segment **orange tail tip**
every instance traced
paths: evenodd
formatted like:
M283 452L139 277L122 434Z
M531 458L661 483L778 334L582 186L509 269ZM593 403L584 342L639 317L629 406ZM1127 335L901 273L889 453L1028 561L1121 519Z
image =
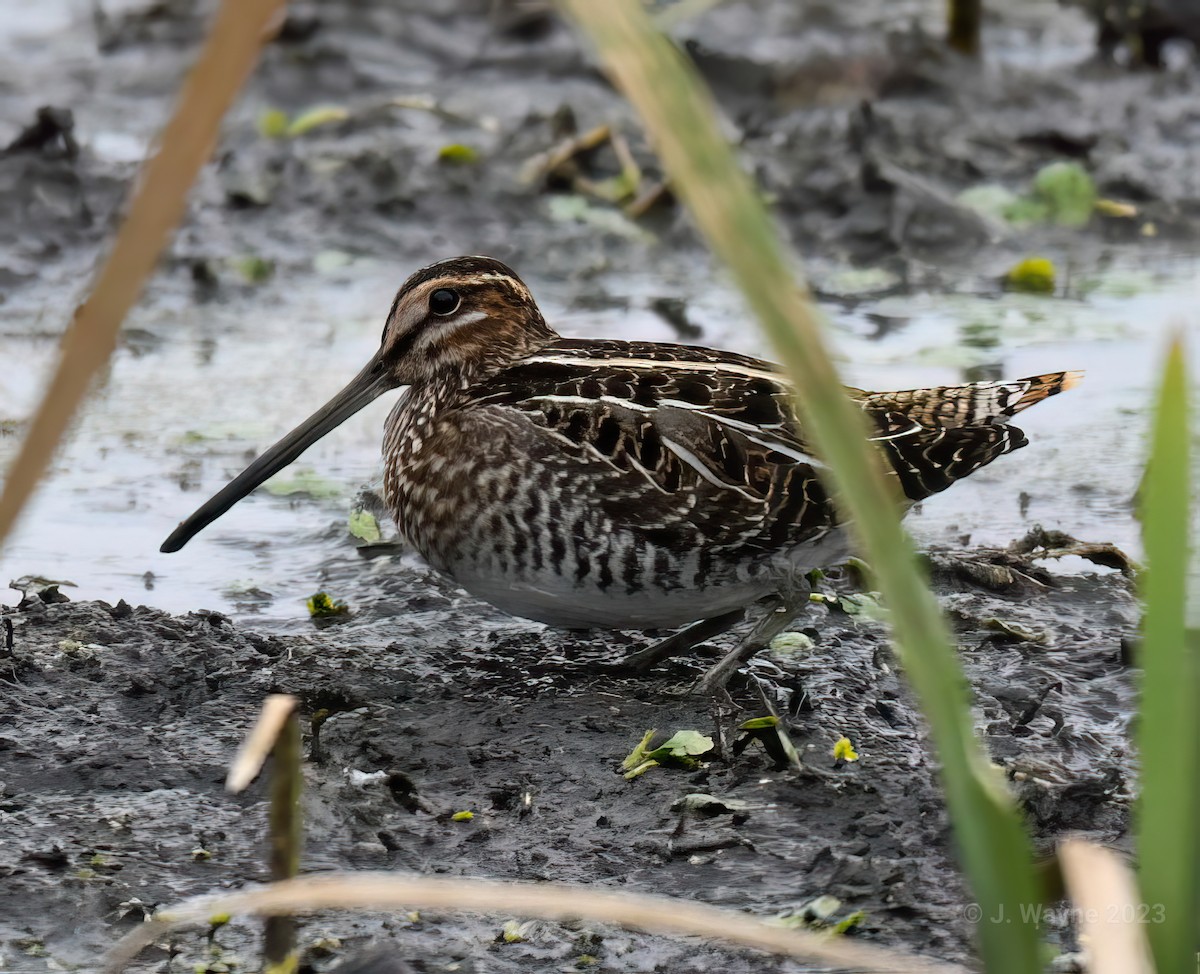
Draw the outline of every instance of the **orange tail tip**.
M1065 391L1075 387L1083 381L1085 374L1084 370L1076 370L1063 373L1059 391Z
M898 412L910 420L932 429L1005 423L1008 418L1041 401L1077 385L1083 377L1082 371L1064 371L1005 381L986 381L961 385L890 392L864 393L861 401L870 408Z
M1027 388L1017 401L1010 404L1003 412L1008 415L1014 414L1047 398L1075 387L1083 380L1084 374L1082 370L1049 373L1018 380L1022 384L1027 384Z

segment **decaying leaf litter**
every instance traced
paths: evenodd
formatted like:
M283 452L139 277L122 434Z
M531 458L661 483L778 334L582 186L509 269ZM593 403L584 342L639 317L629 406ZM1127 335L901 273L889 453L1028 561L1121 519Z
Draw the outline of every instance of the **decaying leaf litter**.
M278 613L263 635L250 617L167 616L145 608L170 581L164 565L130 573L112 608L32 587L26 608L12 611L4 753L4 963L16 969L44 969L45 958L84 964L147 909L224 883L263 878L261 790L230 799L219 788L229 756L266 692L296 692L313 722L308 867L395 868L579 881L660 890L769 914L818 915L821 896L840 900L834 926L861 912L853 934L958 960L968 955L962 897L918 723L877 622L846 611L868 593L832 572L799 637L757 666L807 770L788 772L754 740L730 763L703 760L692 770L662 766L625 783L619 765L648 727L709 733L708 705L679 695L705 661L684 661L647 680L595 678L578 664L641 646L642 637L582 638L495 616L414 564L354 556L349 497L321 496L330 468L316 462L278 504L305 528L270 540L268 562L302 550L300 577L261 589ZM655 165L627 112L588 68L564 29L422 10L360 11L324 4L295 13L228 128L219 163L199 187L187 226L126 340L124 358L162 356L192 328L197 362L233 340L262 302L327 274L326 290L463 249L511 259L562 308L589 309L599 326L628 312L625 283L646 265L706 330L700 340L733 345L740 323L715 324L695 294L709 284L706 260L666 197L630 217L631 187L608 182L630 170L612 146L579 157L582 171L528 180L529 166L576 133L607 123L627 141L646 191L655 187ZM889 15L867 4L841 32L835 60L784 4L757 4L752 19L734 5L681 25L762 182L822 280L843 282L853 263L887 272L887 290L975 289L995 294L1018 261L1048 254L1063 277L1145 247L1185 246L1191 235L1185 146L1163 135L1197 83L1189 69L1152 77L1073 67L1071 92L1053 72L1002 70L985 85L907 29L879 29ZM931 555L942 597L956 623L992 756L1009 771L1041 843L1069 829L1118 842L1127 828L1133 602L1118 572L1069 574L1020 550L993 555L960 546ZM128 146L154 129L179 64L199 35L194 13L169 7L110 24L103 56L81 25L57 43L90 53L83 79L33 66L5 118L15 138L45 98L73 110L72 128L0 158L6 197L4 341L52 351L56 303L91 263L134 167ZM303 926L308 960L323 969L376 936L428 969L555 970L595 957L603 970L793 969L765 958L624 934L537 924L514 937L503 922L450 917L320 918ZM122 446L159 466L133 480L137 514L169 527L190 491L219 478L257 430L166 448L154 438ZM1050 220L1011 227L960 195L993 184L1023 197L1047 166L1074 161L1091 175L1097 197L1135 208L1096 213L1081 230ZM180 941L178 963L255 957L254 928L236 921L214 933L215 957L201 935ZM316 632L302 602L320 591L351 606L347 621ZM711 817L671 806L694 793L731 804ZM1006 464L999 483L1015 496L1030 448ZM1062 507L1044 499L1032 512L1073 533ZM287 333L258 347L288 367ZM270 111L283 112L291 132L260 131ZM43 517L46 542L71 550ZM840 304L871 298L839 285ZM834 760L843 737L859 760ZM1140 112L1112 123L1122 99ZM70 932L53 918L82 915Z

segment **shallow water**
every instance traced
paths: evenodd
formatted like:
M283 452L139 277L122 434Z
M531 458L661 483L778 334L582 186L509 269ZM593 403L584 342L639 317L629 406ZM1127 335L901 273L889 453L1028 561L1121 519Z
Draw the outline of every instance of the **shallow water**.
M274 481L285 488L299 472L313 475L319 497L256 492L174 556L156 551L168 531L251 458L328 398L371 355L393 287L408 270L361 260L330 274L266 283L232 304L191 306L165 298L134 316L107 375L0 560L0 577L33 574L76 582L72 596L116 600L145 589L144 601L173 612L204 608L292 624L307 617L303 599L323 586L327 572L343 578L357 558L344 527L355 490L378 477L380 428L395 393L366 409ZM1147 406L1168 335L1176 328L1200 336L1200 276L1194 256L1157 257L1145 272L1129 265L1104 273L1112 285L1074 299L926 294L868 300L849 310L825 305L846 381L877 389L959 382L969 375L1019 376L1067 368L1087 370L1084 385L1021 416L1031 445L922 505L906 522L920 541L1006 544L1037 523L1092 541L1111 541L1137 555L1138 541L1131 503L1140 475ZM672 329L645 307L645 296L663 290L650 269L638 279L601 280L611 298L629 297L630 311L564 312L556 283L529 275L549 319L567 334L673 341ZM718 281L692 301L689 312L708 344L768 355L762 339L740 313L738 296ZM56 349L51 338L30 339L6 328L0 355L22 358L31 365L0 390L0 418L26 416ZM0 461L8 461L17 440L0 438Z
M448 207L419 232L431 240L417 258L355 259L324 249L349 236L362 252L389 252L355 229L383 238L391 217L343 208L323 223L290 223L287 207L267 208L261 221L231 217L228 233L211 170L202 177L184 251L233 262L248 245L279 263L275 278L253 287L222 267L221 300L198 305L180 274L160 274L125 329L123 341L32 505L0 554L0 579L35 574L77 583L74 595L115 601L136 592L148 603L175 612L204 607L289 625L305 619L304 599L331 578L368 580L388 563L361 563L344 526L356 489L377 477L382 423L394 395L374 404L310 451L280 481L308 472L321 496L255 493L175 555L156 550L171 528L260 451L327 399L371 354L393 291L416 263L485 247L493 224L523 216L530 203L513 199L509 159L498 152L486 220L461 227ZM1031 445L925 503L907 522L921 542L1006 544L1036 523L1137 552L1137 529L1131 514L1153 381L1171 328L1200 333L1198 258L1146 240L1108 248L1081 230L1076 244L1055 247L1067 297L1002 296L991 283L1004 266L962 271L954 286L982 293L918 293L825 305L846 381L880 390L1078 368L1089 373L1083 386L1021 416ZM551 204L537 201L532 219L513 230L532 257L519 264L551 321L567 334L675 341L675 332L647 307L654 296L683 297L704 343L766 356L769 351L727 283L710 275L707 260L661 246L644 261L617 254L623 242L602 240L581 253L580 239L605 233L555 221ZM72 2L51 0L0 24L0 51L20 52L25 64L14 98L0 104L6 121L22 125L38 103L75 105L79 140L109 171L128 175L160 118L181 60L168 44L132 46L98 57L92 28ZM78 248L43 271L19 249L9 265L33 280L0 305L0 361L21 363L0 381L0 424L28 417L56 355L56 341L86 283L94 249ZM987 46L993 63L1058 72L1088 57L1091 30L1079 12L1033 3L992 26ZM439 90L519 133L521 111L544 104L543 79L524 65L504 85L476 81L445 82L435 63L410 59L411 67L367 75L384 91ZM225 144L254 163L258 135L246 122L287 87L287 59L267 60L265 91L252 87L236 109ZM421 116L371 130L380 147L395 135L425 152L445 143L454 125ZM359 158L355 132L296 152L305 163ZM302 194L293 211L312 222L324 191L302 168L290 175ZM899 16L893 6L866 6L852 15L875 29ZM902 11L936 27L941 4L913 0ZM149 6L141 0L104 0L109 19ZM0 463L12 458L19 436L0 425ZM568 77L579 112L594 111L588 92ZM813 268L819 285L845 270L832 261ZM350 43L333 26L328 44ZM568 281L576 266L591 278ZM1053 126L1055 102L1042 102Z

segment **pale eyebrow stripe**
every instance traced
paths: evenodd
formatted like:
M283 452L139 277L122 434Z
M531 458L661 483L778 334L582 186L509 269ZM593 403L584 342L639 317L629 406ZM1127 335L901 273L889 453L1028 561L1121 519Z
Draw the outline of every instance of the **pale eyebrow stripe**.
M481 310L456 313L441 320L422 330L415 338L413 348L423 348L451 333L459 328L482 321L489 316L488 312Z
M456 287L477 285L495 281L502 281L508 283L525 299L532 301L532 294L522 282L510 276L496 272L483 272L467 275L450 275L421 283L420 288L426 290L448 289L452 290Z

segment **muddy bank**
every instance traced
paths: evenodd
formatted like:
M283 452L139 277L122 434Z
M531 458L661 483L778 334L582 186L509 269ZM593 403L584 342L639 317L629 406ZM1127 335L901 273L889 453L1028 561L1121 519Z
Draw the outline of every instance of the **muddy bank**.
M4 838L0 848L0 955L7 970L44 970L50 961L92 969L105 946L147 911L185 895L264 877L262 783L240 798L221 791L227 763L265 693L297 693L307 719L328 710L318 734L306 733L306 869L365 868L579 882L683 896L769 916L797 910L821 894L842 900L837 917L865 911L854 936L962 961L969 957L968 897L954 869L944 809L917 713L878 623L815 606L803 621L816 645L774 654L754 664L807 766L802 772L777 767L756 744L690 772L660 768L627 782L618 767L646 728L710 730L709 705L682 692L706 665L703 656L674 663L646 680L598 676L585 665L645 643L644 637L574 637L505 619L442 585L437 596L397 575L390 581L394 614L385 628L365 619L288 636L263 636L216 615L168 616L149 607L31 600L2 616L14 635L0 671L6 704L0 736ZM1023 803L1040 848L1068 830L1120 843L1128 826L1130 674L1120 644L1133 634L1136 608L1119 573L1067 578L1011 558L1031 576L998 593L966 580L960 557L935 556L939 590L953 619L975 695L977 725ZM364 944L385 940L422 970L559 971L590 958L604 971L799 970L775 959L598 928L536 925L525 942L503 943L503 918L329 916L305 920L301 935L310 969L325 970ZM143 970L213 961L204 933L189 933L140 962ZM672 804L696 791L747 804L735 813L684 820ZM256 957L255 929L236 923L216 934L220 962ZM831 746L849 735L861 760L835 768ZM744 682L734 692L750 715L763 708ZM1069 950L1073 932L1052 928L1049 938ZM845 581L824 584L829 594L852 591ZM452 628L440 600L455 600ZM450 819L464 809L476 813L469 823Z
M1132 72L1094 57L1093 28L1081 11L1044 3L992 16L981 66L944 51L937 39L941 4L863 5L852 14L833 4L792 5L763 0L714 9L671 26L716 93L732 135L817 277L845 264L885 266L907 287L958 284L1032 246L1098 259L1112 243L1167 238L1194 239L1200 205L1189 119L1200 81L1191 61L1175 58L1171 70ZM661 280L682 283L703 279L708 263L687 223L669 201L636 221L593 193L576 199L569 180L531 178L531 163L572 133L610 122L628 137L648 187L659 173L628 107L609 86L574 33L551 12L518 13L504 4L410 2L396 5L308 3L295 7L229 119L218 155L198 187L191 211L155 292L235 300L247 283L227 266L230 255L255 255L279 275L309 272L317 251L380 258L405 267L458 251L495 253L533 278L557 282L574 301L592 280L640 268L651 252ZM0 283L9 301L79 275L110 230L137 162L147 149L213 4L129 4L93 23L73 22L50 41L24 46L21 69L0 74L8 90L0 119ZM1093 174L1099 194L1137 205L1138 217L1097 219L1086 234L1042 225L1012 227L959 203L959 193L985 184L1023 190L1043 164L1077 160ZM594 184L620 171L614 152L603 146L582 165ZM278 137L315 105L337 112L299 137ZM54 106L51 123L35 118L44 105Z
M489 252L516 265L565 332L700 342L761 354L764 347L682 216L668 201L636 219L564 174L528 180L528 165L568 136L607 122L627 138L648 187L659 173L631 115L563 24L542 12L510 17L504 4L411 2L299 4L228 121L219 151L194 192L186 224L125 333L111 368L0 569L70 579L108 599L11 607L12 652L0 649L0 966L21 972L95 963L100 951L157 903L262 877L262 789L234 799L221 791L227 761L266 692L296 692L308 716L331 710L308 768L309 868L386 868L584 882L676 894L772 915L830 893L866 915L856 935L960 960L970 956L965 904L919 719L878 624L813 609L814 648L755 664L810 769L781 771L756 748L692 773L659 770L628 783L615 770L647 727L709 729L708 704L680 695L707 662L697 656L640 681L596 677L580 665L644 643L643 636L570 637L494 614L404 555L362 560L345 528L354 488L375 476L381 414L368 414L306 458L310 472L240 506L182 559L156 550L176 520L355 372L370 352L393 289L413 267L458 252ZM1098 539L1136 534L1128 511L1141 463L1139 433L1160 321L1195 312L1190 291L1140 304L1108 304L1103 287L1155 291L1167 255L1193 252L1200 202L1192 128L1200 75L1191 61L1133 74L1093 59L1093 27L1076 11L1030 3L989 23L983 67L963 63L932 43L942 3L730 4L672 27L715 89L730 131L813 272L851 381L879 388L1085 367L1089 383L1029 418L1031 446L909 521L970 555L969 538L1008 541L1035 519ZM53 30L24 15L32 40L1 34L0 124L0 353L0 441L0 462L10 458L55 347L201 31L208 4L108 3L98 25L48 0L37 13L62 20ZM1137 613L1122 577L1050 565L1042 583L995 592L945 569L938 589L956 624L989 750L1010 775L1042 847L1067 830L1121 844L1128 823L1131 676L1121 652ZM417 970L557 971L596 957L600 971L796 970L773 960L604 930L536 927L522 943L497 942L504 919L326 917L304 924L307 963L322 971L371 940L395 942ZM963 206L959 193L985 184L1022 192L1045 163L1079 161L1104 195L1134 205L1138 217L1096 216L1085 229L1008 225ZM218 934L215 961L201 933L141 961L144 969L256 958L254 929L236 923ZM1037 249L1064 268L1059 297L1012 303L996 281L1016 257ZM672 803L697 790L750 803L746 813L681 824ZM350 621L318 632L309 627L302 600L320 587L352 602ZM269 134L323 104L345 115L298 135ZM619 170L611 146L601 146L576 174L601 183ZM844 733L863 760L834 769L829 750ZM210 606L235 615L183 615Z

